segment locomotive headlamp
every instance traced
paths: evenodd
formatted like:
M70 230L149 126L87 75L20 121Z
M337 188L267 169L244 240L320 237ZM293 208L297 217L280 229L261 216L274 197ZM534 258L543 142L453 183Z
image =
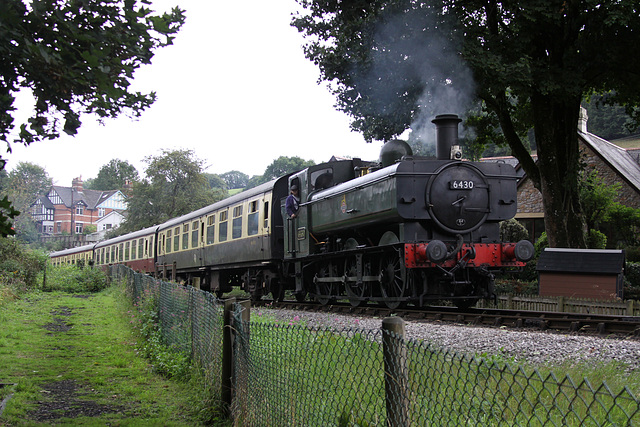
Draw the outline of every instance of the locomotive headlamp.
M461 146L457 145L455 145L451 147L451 154L450 158L453 160L461 160L462 158L462 151Z

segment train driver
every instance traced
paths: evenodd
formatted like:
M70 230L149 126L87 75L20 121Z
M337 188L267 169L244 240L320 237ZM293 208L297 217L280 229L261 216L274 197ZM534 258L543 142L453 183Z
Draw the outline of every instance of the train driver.
M287 198L285 204L286 212L289 218L296 218L299 208L299 202L300 202L298 189L297 185L293 184L290 189L290 194Z

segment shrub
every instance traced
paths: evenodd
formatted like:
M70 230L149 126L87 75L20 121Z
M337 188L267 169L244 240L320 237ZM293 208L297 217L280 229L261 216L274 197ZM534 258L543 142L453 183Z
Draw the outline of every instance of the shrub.
M506 242L517 242L521 240L525 240L529 238L529 234L527 230L520 222L513 218L506 221L500 222L500 231L501 241Z
M0 304L6 300L11 300L16 298L20 295L38 288L40 281L38 280L39 274L43 271L47 261L47 257L43 252L29 250L20 245L14 238L0 238Z
M624 288L624 298L629 299L640 300L640 262L627 262L625 267Z
M73 265L66 265L52 266L50 265L47 270L46 284L44 290L49 291L59 291L79 293L90 292L98 292L108 287L108 279L105 273L99 268L81 267Z
M625 248L625 257L628 262L640 262L640 246L629 246Z
M591 249L605 249L607 242L607 236L603 233L599 231L594 229L590 229L587 238L587 247Z
M535 243L534 245L535 251L535 258L538 259L543 250L549 246L549 243L548 238L546 232L543 232Z

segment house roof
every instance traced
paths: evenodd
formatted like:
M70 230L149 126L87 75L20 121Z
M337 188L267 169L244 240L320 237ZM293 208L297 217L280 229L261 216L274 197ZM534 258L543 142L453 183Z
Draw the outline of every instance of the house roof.
M85 190L79 191L70 187L52 186L52 188L62 200L65 206L70 207L81 202L85 204L90 209L95 209L103 202L115 194L119 192L119 190L104 191L92 190Z
M49 199L49 198L45 196L41 196L33 203L36 204L39 200L43 206L48 209L54 209L54 205L53 204Z
M633 157L628 151L593 134L579 131L578 134L581 139L597 153L610 167L618 172L636 191L640 192L640 165L635 161Z
M578 131L578 135L581 141L590 148L597 154L631 186L640 194L640 149L624 149L606 140L588 132ZM518 176L524 177L525 175L516 158L511 156L497 157L480 159L481 162L501 162L510 164L515 167L518 172ZM521 179L518 184L519 186L525 179ZM536 160L537 156L531 155Z
M112 211L108 214L100 218L95 222L100 223L101 223L106 221L113 217L119 217L122 219L126 218L125 217L122 212L114 210L115 211Z

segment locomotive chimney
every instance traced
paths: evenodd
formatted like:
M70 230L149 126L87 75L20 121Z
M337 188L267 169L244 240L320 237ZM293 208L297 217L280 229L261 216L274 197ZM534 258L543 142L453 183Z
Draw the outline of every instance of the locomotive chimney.
M458 144L458 124L462 121L456 114L442 114L444 115L439 115L432 121L436 126L436 156L438 160L450 160L452 155L452 147L457 146Z

